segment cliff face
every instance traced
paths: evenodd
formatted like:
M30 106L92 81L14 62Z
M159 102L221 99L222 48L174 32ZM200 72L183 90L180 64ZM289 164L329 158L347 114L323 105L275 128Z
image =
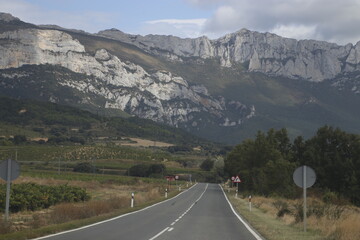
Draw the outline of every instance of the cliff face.
M298 41L294 39L283 38L274 34L254 32L244 29L232 34L229 34L216 40L210 40L206 37L191 39L182 39L177 37L152 35L142 36L127 35L115 29L101 31L98 35L123 41L137 46L154 54L163 55L171 60L180 61L184 58L189 57L199 57L204 59L211 58L219 58L221 66L230 67L234 63L245 63L249 71L262 72L268 74L292 78L300 78L317 82L333 78L339 74L360 70L360 41L354 46L350 44L344 46L340 46L336 44L312 40L304 40Z
M42 65L47 64L61 66L74 72L92 76L95 80L72 81L59 79L59 85L66 86L87 93L95 94L105 98L106 102L104 107L121 109L131 114L176 126L186 123L192 125L197 124L195 114L210 114L217 124L226 126L229 121L240 123L242 119L254 114L254 110L238 103L243 107L238 112L237 117L229 119L226 114L227 109L233 104L227 104L226 100L213 98L204 86L189 86L188 82L179 76L174 76L171 72L163 71L157 71L153 73L149 73L140 66L130 62L124 62L104 49L98 49L94 55L87 53L84 46L78 41L65 32L54 30L28 29L0 33L0 69L18 68L24 65Z

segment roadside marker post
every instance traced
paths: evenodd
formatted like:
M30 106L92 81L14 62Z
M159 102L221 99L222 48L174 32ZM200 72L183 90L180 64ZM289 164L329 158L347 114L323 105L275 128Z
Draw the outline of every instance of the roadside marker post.
M168 196L168 189L166 187L165 192L165 198L169 197Z
M132 193L131 196L131 208L135 207L134 206L134 193Z
M249 200L249 210L252 211L252 197L250 194L248 198Z

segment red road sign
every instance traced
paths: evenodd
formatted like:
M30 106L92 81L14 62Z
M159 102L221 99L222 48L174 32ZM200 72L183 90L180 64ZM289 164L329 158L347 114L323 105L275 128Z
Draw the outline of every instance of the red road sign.
M240 176L236 176L233 182L236 183L240 183L241 181L239 177Z
M231 181L234 181L236 177L234 176L232 176L231 179Z
M166 181L174 181L175 179L175 177L173 176L166 176L164 177L168 180Z

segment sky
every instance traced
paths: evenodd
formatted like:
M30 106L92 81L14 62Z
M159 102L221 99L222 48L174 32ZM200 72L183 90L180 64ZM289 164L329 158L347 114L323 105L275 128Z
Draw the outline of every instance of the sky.
M311 39L328 41L343 45L350 43L356 44L360 39L360 0L214 0L103 0L99 1L89 0L0 0L0 12L6 12L26 22L38 24L54 24L65 28L80 29L92 33L111 28L115 28L127 33L144 35L151 34L172 35L184 38L192 38L204 36L214 39L244 28L254 31L275 33L281 36L298 39Z

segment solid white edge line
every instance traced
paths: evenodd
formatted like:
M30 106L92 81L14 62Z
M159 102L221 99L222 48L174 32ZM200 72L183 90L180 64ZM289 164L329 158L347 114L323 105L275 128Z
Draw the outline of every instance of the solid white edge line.
M219 184L220 187L231 209L236 216L241 222L248 230L257 240L263 240L263 238L262 238L249 226L235 210L232 205L225 193L221 185Z
M154 240L155 239L165 232L170 228L168 227L166 228L153 237L148 240Z
M198 184L194 184L193 186L175 196L171 198L157 203L142 209L140 209L136 211L124 214L116 217L99 222L84 226L78 228L65 231L49 235L37 238L31 239L29 240L39 240L49 238L55 236L64 234L80 230L88 228L108 222L134 214L139 212L144 211L148 209L158 205L174 199L191 189L197 185Z

